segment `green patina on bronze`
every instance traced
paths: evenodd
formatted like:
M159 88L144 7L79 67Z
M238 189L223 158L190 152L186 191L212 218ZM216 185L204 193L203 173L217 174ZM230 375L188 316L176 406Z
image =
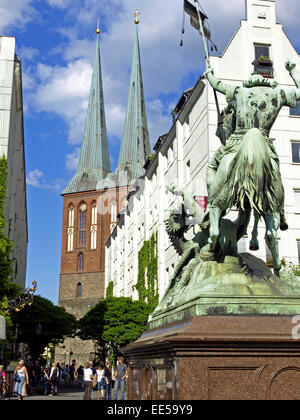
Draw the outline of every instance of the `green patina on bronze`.
M280 111L283 106L295 107L300 97L300 76L295 65L287 60L286 66L297 87L292 89L279 88L276 82L271 82L254 73L242 86L233 86L227 85L215 77L208 61L207 78L212 87L225 95L229 105L223 112L223 125L226 141L215 154L207 169L207 187L210 201L204 217L193 201L193 197L183 188L172 185L169 189L175 194L182 196L183 203L179 209L172 210L166 222L166 229L175 248L181 257L165 294L150 320L151 327L156 327L196 315L258 315L294 315L300 313L300 278L283 268L278 251L277 230L288 230L284 212L284 191L281 178L279 159L273 144L269 138L270 131ZM248 233L248 227L252 211L256 217L250 245L251 250L259 250L258 233L258 223L260 219L264 220L266 227L266 241L273 258L274 275L264 262L249 254L238 255L237 245L239 240ZM200 224L200 231L190 240L186 240L185 236L191 224ZM240 214L235 222L225 218L226 214L235 207Z
M127 108L118 165L113 177L117 185L123 182L122 179L125 174L128 184L130 184L145 173L144 166L147 160L151 155L151 151L148 128L144 92L139 42L138 29L138 24L136 27L136 34L133 57Z
M99 38L99 30L98 30L94 65L87 114L82 145L77 171L74 177L64 191L63 194L85 191L96 190L99 184L111 171L106 125L103 90Z

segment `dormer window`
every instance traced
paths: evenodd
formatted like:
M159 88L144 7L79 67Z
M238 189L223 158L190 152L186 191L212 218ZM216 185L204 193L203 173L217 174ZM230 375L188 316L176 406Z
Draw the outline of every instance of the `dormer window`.
M255 48L255 61L253 62L254 68L254 72L263 76L264 77L273 78L273 63L270 56L270 46L268 45L264 45L258 44L254 46Z

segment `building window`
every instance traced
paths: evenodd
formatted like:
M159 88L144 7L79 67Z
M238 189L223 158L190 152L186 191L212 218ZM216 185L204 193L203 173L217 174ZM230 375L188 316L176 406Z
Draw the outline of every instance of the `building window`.
M82 298L82 284L80 283L78 283L76 287L76 298Z
M74 207L72 206L69 207L68 216L68 223L67 242L67 251L69 252L73 252L74 248Z
M298 261L300 265L300 240L297 240L297 244L298 254Z
M86 239L87 219L87 206L84 204L83 203L80 207L79 222L79 246L81 247L86 245Z
M295 200L295 213L300 213L300 190L294 190Z
M290 112L290 115L295 116L300 116L300 102L297 102L297 104L295 108L289 108Z
M78 271L80 272L84 271L84 255L82 252L80 255L79 253L78 260Z
M113 199L111 203L111 223L116 223L117 221L117 204L115 199Z
M255 45L255 61L253 62L254 68L254 72L259 74L265 77L273 77L273 63L270 57L270 46L266 45Z
M96 203L93 203L92 207L91 222L91 248L92 250L96 250L97 246L97 215L98 217L97 207Z
M295 163L300 163L300 142L292 142L292 162Z

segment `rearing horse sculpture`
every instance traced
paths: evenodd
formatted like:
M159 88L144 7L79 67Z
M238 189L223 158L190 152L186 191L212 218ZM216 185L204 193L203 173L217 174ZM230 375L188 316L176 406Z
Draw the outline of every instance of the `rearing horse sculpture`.
M297 102L300 98L300 75L296 70L296 65L287 60L286 67L298 88L290 89L279 88L277 82L271 82L260 75L254 74L241 86L232 86L224 83L216 78L208 60L206 76L212 87L225 95L228 102L235 101L236 113L235 129L225 144L215 154L207 169L207 180L209 196L209 203L206 215L210 223L210 234L209 243L212 252L215 248L220 234L220 221L224 214L230 211L234 206L238 208L240 213L239 221L246 234L252 209L256 213L256 222L250 247L258 250L257 234L257 222L260 216L264 218L266 225L266 241L273 257L274 271L278 276L281 266L281 261L278 254L277 237L277 231L280 227L282 231L288 229L284 213L284 191L281 178L279 160L278 156L272 142L269 138L270 131L280 111L283 106L295 107Z

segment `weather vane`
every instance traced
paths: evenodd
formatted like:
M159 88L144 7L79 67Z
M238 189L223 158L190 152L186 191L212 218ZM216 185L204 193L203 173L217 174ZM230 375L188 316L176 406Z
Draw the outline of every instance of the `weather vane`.
M136 13L134 14L135 20L135 24L139 24L140 23L139 16L141 13L139 13L138 9L136 9Z

